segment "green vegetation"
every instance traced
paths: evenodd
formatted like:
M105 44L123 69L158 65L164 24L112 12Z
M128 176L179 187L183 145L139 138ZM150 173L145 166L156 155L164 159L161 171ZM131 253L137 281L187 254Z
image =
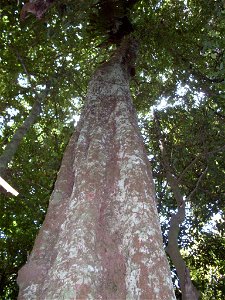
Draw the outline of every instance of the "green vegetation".
M162 0L155 1L139 0L128 10L116 10L117 17L112 16L110 20L115 23L126 15L132 24L132 34L138 39L140 47L135 76L132 81L131 90L140 121L140 125L152 165L165 245L167 244L170 218L177 208L173 190L168 183L168 179L160 150L158 131L160 130L169 163L172 176L178 179L178 187L186 203L186 218L182 224L178 242L183 256L190 270L193 281L204 300L212 299L221 300L225 298L225 227L224 223L225 215L225 146L224 142L225 130L225 7L224 1L216 0L200 1ZM17 130L27 118L32 107L38 100L41 104L41 110L34 123L29 129L19 145L13 158L2 176L19 192L19 196L15 197L1 189L0 200L0 299L16 299L17 293L16 277L18 269L24 264L31 250L36 235L44 219L50 196L65 147L74 128L74 119L80 112L85 96L88 81L95 68L112 54L120 37L111 36L110 25L106 22L97 2L93 0L84 1L60 0L55 2L40 20L31 14L22 22L19 17L24 1L1 0L0 8L0 156L4 153L7 145ZM180 295L176 272L172 266L172 273L178 299ZM157 111L158 125L154 117L153 111Z

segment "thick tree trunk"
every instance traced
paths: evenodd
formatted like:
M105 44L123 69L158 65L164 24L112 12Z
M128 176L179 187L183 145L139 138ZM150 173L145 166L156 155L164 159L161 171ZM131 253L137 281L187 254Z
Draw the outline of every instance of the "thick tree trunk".
M136 114L132 104L129 88L129 77L135 55L136 47L135 42L124 43L111 60L100 67L95 73L89 85L86 104L77 129L67 147L50 202L47 216L36 240L35 245L27 263L19 272L18 281L20 288L19 299L110 299L114 300L128 299L170 300L175 299L168 263L163 248L160 226L155 202L154 189L151 172L140 133L138 128Z

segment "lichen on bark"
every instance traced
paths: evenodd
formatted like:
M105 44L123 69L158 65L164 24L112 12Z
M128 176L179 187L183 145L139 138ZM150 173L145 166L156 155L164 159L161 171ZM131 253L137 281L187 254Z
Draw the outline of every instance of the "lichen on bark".
M131 95L129 90L130 68L134 66L136 56L137 44L133 39L126 39L110 61L100 66L93 76L89 84L86 102L79 124L66 150L50 202L47 215L28 262L19 272L18 282L20 286L19 299L138 299L167 300L175 299L167 260L163 249L161 233L156 207L151 170L137 123L136 113L132 103ZM31 280L26 275L28 271L32 273L34 264L38 265L41 271L30 276Z

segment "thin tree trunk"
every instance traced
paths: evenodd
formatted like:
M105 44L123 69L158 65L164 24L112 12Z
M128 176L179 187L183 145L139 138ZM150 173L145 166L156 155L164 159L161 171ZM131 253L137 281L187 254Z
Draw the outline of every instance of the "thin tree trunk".
M182 195L180 190L179 185L177 178L173 175L165 147L164 142L161 131L159 118L156 111L154 115L157 131L163 166L166 173L166 177L174 195L178 209L176 214L174 214L171 216L169 232L168 233L168 244L166 248L166 251L170 257L172 262L176 269L179 280L180 285L182 294L182 300L198 300L200 295L199 291L195 287L192 282L189 270L180 252L178 244L178 238L180 230L180 225L184 222L185 218L185 202Z
M163 248L161 231L156 206L154 188L151 171L137 123L136 113L133 107L129 87L129 80L130 74L136 54L136 43L128 39L119 49L109 62L102 65L95 73L89 85L86 104L76 131L72 137L66 150L50 202L46 218L37 238L32 252L26 265L19 271L18 282L20 288L19 299L97 299L108 300L131 299L170 300L175 299L168 263Z
M41 95L36 95L36 99L29 113L29 114L21 126L17 129L12 138L4 150L4 151L0 157L0 176L4 177L4 174L5 176L8 165L13 158L22 140L32 125L33 125L40 114L41 110L41 103L43 99L47 95L48 91L48 87L46 87L46 89L41 97Z

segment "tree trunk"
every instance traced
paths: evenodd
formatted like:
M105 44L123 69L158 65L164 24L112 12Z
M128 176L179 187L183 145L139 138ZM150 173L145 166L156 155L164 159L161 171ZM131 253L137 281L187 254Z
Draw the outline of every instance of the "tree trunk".
M136 43L128 39L118 50L108 63L103 64L95 73L89 84L86 104L76 131L72 137L66 150L50 202L46 218L37 238L32 252L26 265L19 271L18 282L20 288L19 299L95 299L110 300L129 299L168 300L175 299L169 268L163 246L160 226L157 212L151 171L137 123L136 113L133 106L129 89L129 79L136 53Z
M170 186L175 198L177 206L177 212L171 216L169 232L168 233L168 244L166 248L166 251L170 258L176 269L179 280L180 285L182 294L182 300L198 300L200 296L199 292L194 285L191 280L190 272L181 254L179 249L178 240L180 229L180 225L184 222L185 218L185 202L182 195L180 190L178 181L176 177L172 172L172 171L166 150L161 129L160 121L157 113L155 111L154 115L155 123L156 124L159 146L161 153L162 162L165 172L167 180Z
M21 142L28 131L34 123L35 123L41 112L41 104L43 100L47 95L49 91L49 86L47 85L45 90L43 91L41 95L36 95L36 98L34 103L29 113L29 114L21 126L17 129L9 143L7 144L5 149L3 153L0 156L0 176L4 177L7 172L7 168L9 163L10 163L14 156Z

